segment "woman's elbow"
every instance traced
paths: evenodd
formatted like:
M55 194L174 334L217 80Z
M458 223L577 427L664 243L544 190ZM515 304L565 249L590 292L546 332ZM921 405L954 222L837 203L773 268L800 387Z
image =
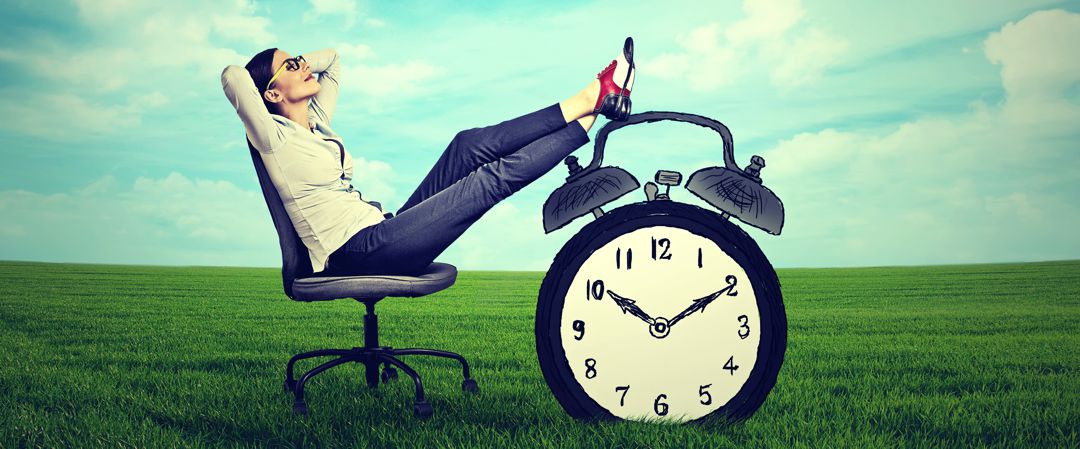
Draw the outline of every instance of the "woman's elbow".
M249 76L246 69L242 67L234 65L229 65L224 68L221 75L221 80L223 87L231 84L236 80L241 79L245 76Z

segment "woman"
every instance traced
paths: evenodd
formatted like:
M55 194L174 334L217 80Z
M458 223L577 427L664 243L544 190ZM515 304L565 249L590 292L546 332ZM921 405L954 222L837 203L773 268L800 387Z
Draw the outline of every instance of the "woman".
M340 62L336 50L326 49L295 57L273 47L259 53L243 68L231 64L222 73L223 90L244 123L250 143L258 150L298 234L308 250L313 272L328 275L415 274L421 271L493 206L556 166L566 156L589 141L588 132L598 114L621 121L629 114L629 96L634 76L632 39L627 38L622 53L597 75L597 79L571 97L534 112L487 127L459 131L429 173L394 217L384 213L379 203L362 199L361 193L351 185L352 160L340 137L329 126L336 108Z

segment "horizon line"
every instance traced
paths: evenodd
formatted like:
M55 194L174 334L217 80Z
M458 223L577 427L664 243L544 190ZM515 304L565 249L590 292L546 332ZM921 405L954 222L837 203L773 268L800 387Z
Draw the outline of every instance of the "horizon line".
M817 266L773 267L774 270L801 270L824 269L856 269L889 268L939 267L960 266L1003 265L1076 262L1080 262L1080 259L1048 259L1046 260L978 262L952 263L920 264L869 265L849 266ZM71 265L87 265L133 267L180 268L268 269L280 270L281 266L251 266L229 265L176 265L92 262L60 262L54 261L32 260L0 259L0 263ZM541 273L545 273L545 270L505 270L483 269L458 269L458 271L475 272Z

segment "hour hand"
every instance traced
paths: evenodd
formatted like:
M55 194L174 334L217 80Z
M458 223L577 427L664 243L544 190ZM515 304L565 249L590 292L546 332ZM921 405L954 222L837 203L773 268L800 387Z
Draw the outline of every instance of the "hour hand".
M647 323L651 325L654 323L654 319L638 307L633 299L623 297L610 290L606 291L613 300L622 310L624 314L629 313L637 317Z

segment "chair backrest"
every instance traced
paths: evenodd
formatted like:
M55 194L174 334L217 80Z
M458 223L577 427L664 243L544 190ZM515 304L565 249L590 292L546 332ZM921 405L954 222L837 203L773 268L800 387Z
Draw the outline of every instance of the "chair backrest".
M282 254L282 275L284 292L290 298L294 299L292 285L295 279L305 277L313 274L307 249L295 230L278 193L269 176L259 153L248 140L248 145L262 192L278 235Z

